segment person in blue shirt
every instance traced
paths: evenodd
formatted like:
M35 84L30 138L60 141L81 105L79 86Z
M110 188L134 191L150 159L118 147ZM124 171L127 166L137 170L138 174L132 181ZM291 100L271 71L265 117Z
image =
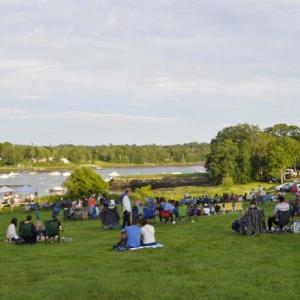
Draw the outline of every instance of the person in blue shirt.
M121 232L121 238L119 244L125 244L126 242L127 247L132 248L140 247L141 245L141 229L138 225L137 220L133 220L132 225L128 226L125 227Z

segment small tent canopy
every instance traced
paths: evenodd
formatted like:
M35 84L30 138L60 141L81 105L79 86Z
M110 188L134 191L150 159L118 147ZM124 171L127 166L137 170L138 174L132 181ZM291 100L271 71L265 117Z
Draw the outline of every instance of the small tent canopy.
M35 190L33 186L29 185L23 185L25 186L17 187L16 188L16 192L23 195L27 194L31 194L35 192Z
M4 186L0 188L0 194L4 194L17 192L15 190L10 188L6 186Z

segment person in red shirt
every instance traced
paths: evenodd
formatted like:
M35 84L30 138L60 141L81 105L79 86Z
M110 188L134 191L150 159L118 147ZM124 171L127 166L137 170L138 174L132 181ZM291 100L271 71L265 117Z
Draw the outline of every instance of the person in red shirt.
M88 200L89 213L91 214L94 206L96 205L96 201L94 197L94 195L91 195L89 199Z

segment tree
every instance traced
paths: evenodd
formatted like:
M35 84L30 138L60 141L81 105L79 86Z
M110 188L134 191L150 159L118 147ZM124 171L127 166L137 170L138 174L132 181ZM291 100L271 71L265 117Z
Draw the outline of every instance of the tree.
M87 196L94 193L97 194L101 193L102 194L107 194L108 184L102 179L103 178L90 168L86 167L81 167L74 170L71 175L67 178L63 184L63 186L67 188L68 192L68 196L72 198L79 198L85 195Z
M282 137L290 137L295 139L300 140L300 127L299 127L295 125L288 125L284 123L279 123L281 124L276 124L271 127L265 128L264 131L269 134Z
M293 157L292 156L286 148L276 142L275 144L271 143L269 146L268 157L267 159L270 172L270 173L275 172L279 172L280 174L281 180L281 184L284 180L284 174L286 169L290 166L293 161Z

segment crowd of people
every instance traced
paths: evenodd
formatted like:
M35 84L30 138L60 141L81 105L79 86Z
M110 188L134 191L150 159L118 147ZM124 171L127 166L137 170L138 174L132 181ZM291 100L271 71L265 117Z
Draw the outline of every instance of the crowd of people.
M6 242L13 242L19 244L27 243L32 244L36 243L39 240L44 240L53 239L57 236L59 236L59 232L63 230L60 222L55 215L52 215L52 218L44 223L42 221L39 217L37 217L35 223L34 223L31 215L27 215L25 220L21 221L18 228L18 222L17 218L13 217L7 229L6 236ZM57 227L57 230L49 230L49 224L52 225L50 228Z
M181 201L167 200L164 198L148 198L143 201L137 200L131 201L131 190L127 189L121 196L119 200L108 200L100 195L98 197L94 194L76 201L61 199L61 201L50 205L46 203L39 205L35 203L31 203L24 208L26 212L34 211L36 216L36 222L33 223L31 215L28 215L25 220L20 223L19 228L19 232L17 235L17 219L13 218L7 230L7 240L13 242L19 243L26 242L34 243L38 240L42 240L47 238L47 234L45 226L41 220L40 209L52 209L52 221L57 223L60 229L61 225L57 218L63 212L62 214L66 220L77 220L90 218L94 219L98 218L101 219L101 229L122 229L120 241L118 242L117 247L136 247L155 243L154 228L149 222L158 218L161 223L169 223L176 224L183 217L194 217L214 215L222 211L225 204L237 202L250 201L250 207L243 216L232 224L232 229L240 233L253 234L260 232L272 231L272 226L275 225L282 229L279 219L282 212L291 212L291 205L287 202L282 194L278 194L278 202L275 207L274 214L267 219L267 224L265 221L264 211L257 206L264 203L265 189L259 186L257 190L253 190L249 193L243 195L231 194L225 193L221 195L216 194L212 197L208 195L204 195L200 197L192 197L187 191ZM298 194L297 199L293 207L295 212L300 214L300 194ZM24 223L26 228L27 232L25 237L23 231ZM122 219L120 216L120 211L122 214Z

